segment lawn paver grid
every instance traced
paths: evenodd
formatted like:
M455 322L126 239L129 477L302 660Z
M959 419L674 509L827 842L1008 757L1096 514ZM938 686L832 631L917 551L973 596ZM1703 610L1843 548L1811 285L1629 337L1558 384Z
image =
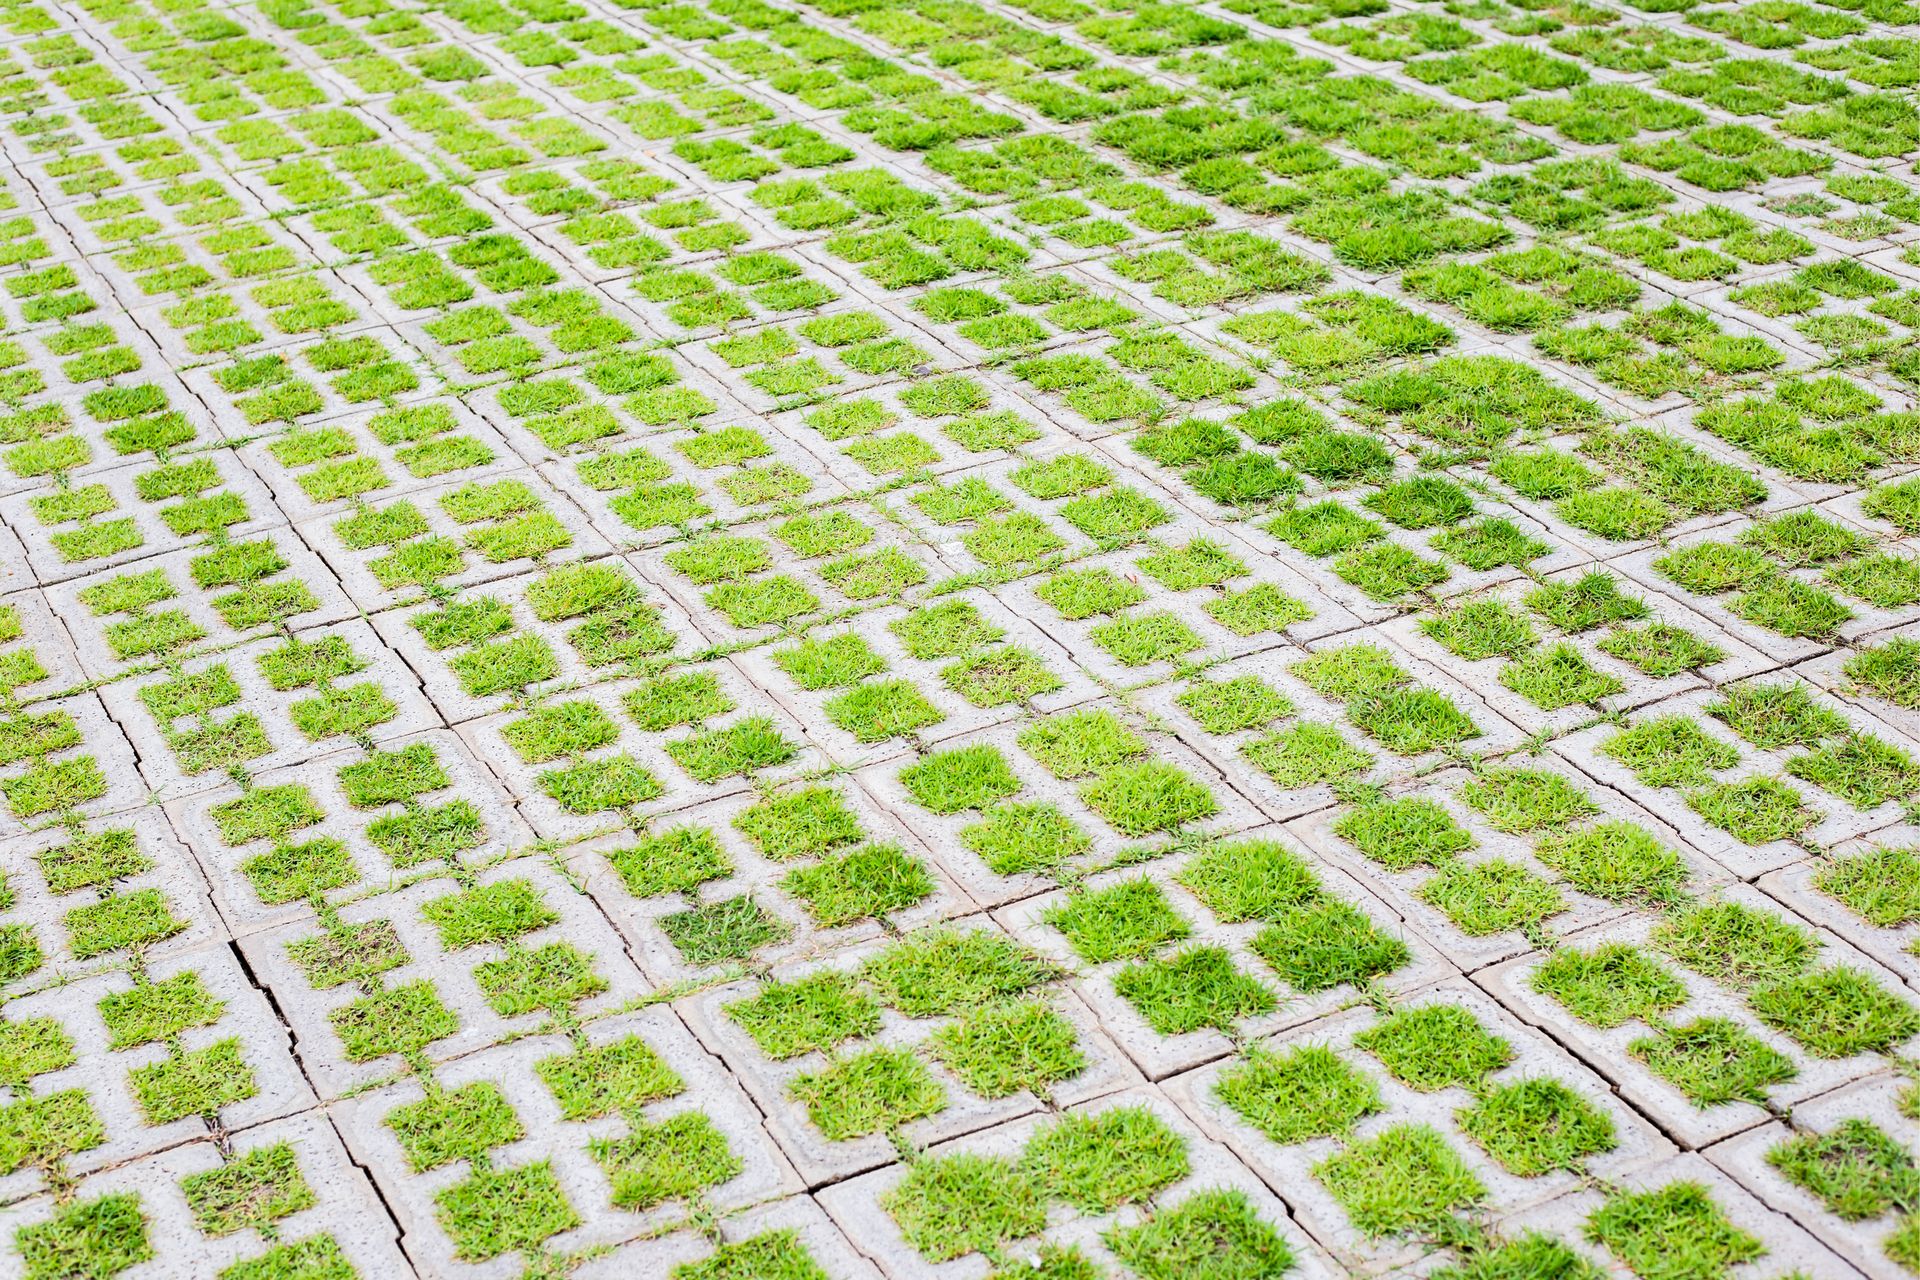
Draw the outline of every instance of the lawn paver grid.
M0 41L0 1277L259 1280L656 1275L677 1280L1637 1276L1640 1280L1913 1275L1920 1263L1920 766L1920 12L1905 0L1221 0L5 0Z

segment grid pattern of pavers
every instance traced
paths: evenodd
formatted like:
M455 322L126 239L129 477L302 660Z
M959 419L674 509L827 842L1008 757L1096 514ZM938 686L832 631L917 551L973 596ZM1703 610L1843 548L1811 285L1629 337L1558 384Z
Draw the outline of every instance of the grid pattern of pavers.
M647 1277L662 1280L1326 1280L1350 1274L1452 1280L1854 1280L1920 1274L1920 122L1920 6L1894 0L0 0L0 1277L58 1280Z

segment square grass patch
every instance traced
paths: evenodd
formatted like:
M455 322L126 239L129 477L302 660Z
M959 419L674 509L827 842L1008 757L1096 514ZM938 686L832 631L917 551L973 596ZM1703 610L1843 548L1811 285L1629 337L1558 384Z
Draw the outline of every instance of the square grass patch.
M729 726L667 743L664 750L698 782L711 783L727 777L743 776L787 762L797 754L798 748L785 737L771 717L758 716L745 719Z
M685 1082L653 1049L637 1036L629 1035L617 1040L542 1059L535 1066L535 1072L553 1095L564 1118L571 1120L591 1119L641 1107L684 1092Z
M1517 834L1531 833L1596 815L1599 811L1583 789L1556 773L1520 768L1484 768L1460 788L1459 798L1477 811L1497 830Z
M1551 711L1574 705L1595 703L1625 689L1625 683L1617 677L1596 669L1585 655L1573 645L1563 642L1531 653L1502 667L1499 681L1544 710Z
M1599 1028L1610 1029L1632 1021L1652 1023L1683 1005L1689 997L1685 985L1660 963L1632 945L1612 943L1586 951L1564 947L1555 950L1531 975L1530 984L1535 991L1553 998L1577 1018Z
M1740 990L1797 976L1810 966L1820 946L1810 931L1770 911L1749 907L1735 901L1706 901L1669 916L1653 931L1652 942L1682 965L1718 983Z
M768 982L755 997L726 1004L725 1014L751 1036L762 1051L775 1060L781 1061L832 1048L846 1041L874 1034L880 1027L880 1006L844 974L828 972L782 982Z
M1794 1042L1819 1058L1842 1058L1863 1053L1886 1053L1920 1033L1920 1009L1889 991L1872 976L1856 968L1841 966L1805 974L1754 989L1749 996L1749 1005L1765 1024L1789 1036Z
M1088 964L1102 964L1121 959L1135 959L1148 955L1163 944L1188 937L1192 926L1169 905L1161 889L1153 880L1139 877L1099 889L1082 891L1046 913L1046 922L1063 933L1077 954Z
M1588 1241L1602 1245L1636 1274L1703 1278L1728 1274L1733 1268L1760 1258L1767 1252L1761 1241L1734 1225L1704 1187L1697 1183L1677 1182L1649 1192L1617 1192L1589 1216L1584 1230Z
M1890 928L1920 920L1920 853L1910 849L1877 847L1858 853L1828 860L1815 877L1816 887L1842 903L1867 922L1881 928Z
M1796 838L1816 822L1816 814L1805 806L1798 791L1774 778L1756 777L1737 783L1715 783L1687 793L1687 804L1705 820L1746 845L1759 845Z
M1496 598L1471 601L1423 620L1420 625L1423 632L1461 659L1471 662L1498 656L1518 658L1532 650L1538 640L1533 627L1524 616Z
M987 1005L939 1028L929 1040L935 1054L971 1092L990 1099L1005 1098L1024 1090L1044 1098L1051 1086L1080 1074L1087 1064L1072 1023L1040 999L1023 999Z
M1512 1278L1555 1280L1599 1280L1599 1270L1582 1255L1554 1238L1531 1230L1514 1238L1474 1249L1461 1267L1443 1267L1431 1273L1435 1280L1508 1280Z
M660 930L691 966L704 967L747 959L759 948L786 938L790 928L745 894L661 917Z
M1602 741L1597 750L1630 769L1641 783L1656 787L1696 786L1712 782L1714 774L1738 764L1741 755L1736 748L1706 733L1697 722L1686 716L1665 716L1646 719Z
M1136 667L1162 662L1179 662L1187 654L1204 647L1204 641L1188 626L1175 615L1167 612L1154 612L1118 618L1095 627L1089 632L1095 644L1123 666Z
M1530 933L1550 917L1566 909L1566 901L1555 886L1520 863L1493 858L1481 863L1452 862L1421 885L1418 896L1442 910L1459 930L1474 938L1516 930Z
M1176 702L1196 720L1207 733L1225 735L1263 726L1292 713L1294 708L1291 700L1257 676L1247 675L1220 681L1196 679L1176 698Z
M1705 1016L1630 1042L1629 1053L1644 1063L1652 1073L1681 1091L1696 1107L1706 1108L1738 1101L1765 1105L1767 1088L1793 1080L1798 1070L1790 1059L1730 1019Z
M1051 804L1007 802L986 809L980 820L961 829L960 842L983 861L995 875L1013 875L1052 871L1092 849L1092 839L1076 821Z
M1139 837L1170 831L1215 815L1220 809L1211 789L1174 764L1161 761L1148 760L1115 766L1081 788L1081 799L1124 836Z
M929 755L900 771L899 779L915 802L935 813L945 815L972 809L983 810L1017 793L1022 786L1002 753L993 746L957 747Z
M1582 1172L1588 1159L1611 1150L1619 1144L1611 1116L1564 1083L1548 1078L1518 1080L1486 1091L1457 1116L1462 1130L1508 1172L1521 1177L1538 1177L1554 1171Z
M988 708L1014 703L1029 703L1034 699L1065 687L1065 682L1050 670L1039 656L1026 648L1008 645L990 649L950 665L942 670L941 677L946 686L976 706Z
M1241 1020L1263 1016L1278 1007L1277 997L1265 984L1240 971L1225 948L1202 945L1131 963L1114 975L1114 987L1157 1035L1181 1035L1208 1028L1231 1035Z
M723 583L706 592L706 602L725 616L733 626L743 629L784 625L819 609L819 599L797 580L784 574L758 580Z
M1306 604L1286 594L1270 584L1263 583L1238 591L1220 594L1206 601L1202 608L1214 621L1242 638L1269 632L1279 633L1296 623L1313 618L1313 612Z
M1580 634L1606 624L1637 621L1647 616L1649 610L1644 601L1621 591L1619 580L1605 571L1595 570L1571 582L1561 581L1544 584L1527 594L1526 606L1557 628L1570 634Z
M1049 1195L1086 1214L1108 1213L1126 1204L1146 1201L1158 1191L1183 1179L1190 1170L1185 1139L1145 1106L1117 1106L1097 1113L1070 1113L1036 1132L1027 1142L1020 1164Z
M1601 651L1634 667L1652 679L1666 679L1717 664L1726 658L1725 651L1684 629L1662 622L1653 622L1637 627L1617 628L1597 642Z
M1110 1231L1105 1238L1110 1250L1131 1270L1145 1280L1262 1280L1283 1275L1293 1266L1293 1253L1276 1230L1260 1218L1243 1192L1229 1190L1204 1190L1189 1196L1171 1209L1164 1208L1139 1223Z
M1420 755L1430 751L1451 747L1482 735L1477 725L1448 698L1434 690L1416 687L1388 688L1356 697L1347 704L1348 719L1387 749L1402 756Z
M1473 513L1473 503L1470 495L1461 487L1442 477L1431 475L1419 475L1386 486L1362 499L1363 504L1392 523L1404 528L1415 530L1458 523Z
M893 1217L904 1238L929 1262L940 1263L1039 1233L1047 1224L1046 1195L1035 1177L1022 1165L1006 1158L963 1153L947 1156L923 1157L911 1164L905 1177L881 1198L881 1207Z
M1535 855L1542 863L1562 875L1574 889L1611 902L1640 905L1654 905L1678 900L1689 874L1685 860L1642 827L1622 820L1546 835L1535 844Z
M1352 905L1336 899L1323 898L1285 911L1251 940L1250 948L1281 978L1296 990L1309 995L1346 985L1363 986L1410 963L1413 954L1404 941L1383 931Z
M13 1241L30 1280L59 1280L64 1277L107 1278L155 1257L138 1194L121 1192L66 1205L44 1221L17 1229Z
M471 1177L440 1192L435 1198L438 1220L454 1244L456 1257L469 1262L484 1261L509 1252L535 1248L551 1237L579 1225L580 1219L548 1163L542 1162L514 1168L476 1172Z
M724 1136L703 1112L686 1110L656 1124L634 1117L631 1132L622 1137L595 1139L588 1144L589 1152L606 1173L613 1190L611 1199L614 1207L640 1212L671 1200L686 1200L736 1177L745 1166L731 1151Z
M1920 642L1896 637L1881 645L1859 649L1843 665L1844 674L1867 694L1906 709L1920 708Z
M827 1273L821 1269L793 1229L782 1229L763 1233L740 1241L722 1244L709 1256L697 1262L680 1263L670 1274L670 1280L827 1280Z
M976 606L965 600L949 600L917 608L887 625L912 657L922 660L937 660L955 657L996 642L1003 638L1005 632L982 616Z
M1372 1078L1325 1045L1307 1044L1278 1053L1263 1047L1250 1048L1243 1060L1221 1072L1214 1086L1215 1096L1271 1140L1284 1146L1316 1138L1348 1136L1359 1121L1384 1109L1378 1086Z
M773 653L773 661L804 690L816 690L845 688L886 670L886 663L858 633L848 632L821 639L808 639Z
M590 814L630 808L658 798L666 790L648 769L630 756L622 755L587 760L567 768L542 772L536 779L544 792L571 814Z
M1487 1031L1469 1010L1455 1005L1435 1004L1400 1009L1386 1016L1355 1037L1354 1045L1375 1055L1391 1075L1410 1087L1425 1092L1452 1087L1474 1087L1487 1075L1506 1066L1514 1058L1511 1044Z
M1859 809L1872 809L1891 800L1905 799L1920 789L1920 768L1908 753L1869 734L1847 733L1806 754L1787 760L1786 769L1790 774L1821 787Z
M863 744L883 742L941 722L946 714L929 701L911 681L902 678L862 684L829 700L824 708L829 719Z
M841 927L866 919L881 919L915 905L933 893L937 885L923 864L895 844L866 845L787 872L780 883L783 890L806 906L815 923L827 928Z
M1117 614L1148 598L1148 593L1138 583L1122 577L1103 567L1083 570L1064 570L1049 577L1034 588L1034 594L1068 620L1078 621L1097 616Z
M1372 600L1390 603L1445 582L1452 574L1443 562L1424 558L1394 542L1380 541L1338 555L1333 566L1336 576L1357 587Z
M1024 566L1032 566L1066 547L1067 543L1041 517L1025 511L1014 511L1003 517L987 517L977 521L975 529L962 538L962 544L978 560L990 569L1008 571Z
M489 1149L518 1140L525 1132L513 1108L496 1084L478 1081L460 1089L443 1091L391 1110L383 1122L393 1130L411 1169L421 1173L458 1160L473 1160L484 1156Z
M363 996L329 1014L329 1019L341 1041L343 1052L350 1062L363 1062L391 1054L415 1052L459 1029L458 1017L445 1007L431 983L423 980Z
M1309 555L1318 557L1335 556L1355 550L1383 536L1385 527L1339 502L1329 500L1311 506L1290 508L1268 521L1264 527L1277 538Z
M862 966L862 975L886 1003L910 1017L923 1018L958 1012L998 998L1021 994L1056 975L1051 966L1010 940L981 930L964 930L941 927L913 934L889 946Z
M1486 1197L1484 1185L1440 1134L1429 1126L1405 1124L1392 1127L1366 1141L1355 1143L1315 1166L1314 1174L1345 1209L1356 1228L1370 1236L1444 1233L1454 1215L1472 1209Z
M1386 650L1376 645L1353 644L1320 651L1291 665L1290 671L1316 692L1328 698L1342 700L1383 691L1408 680L1408 675Z
M1819 1198L1831 1212L1849 1223L1876 1219L1891 1210L1909 1211L1920 1199L1920 1173L1907 1149L1869 1120L1856 1117L1845 1120L1826 1133L1804 1132L1771 1148L1766 1161L1791 1182Z
M735 705L712 672L701 671L680 675L659 676L639 682L622 700L623 706L641 728L649 732L658 732L684 725L697 725L732 710Z
M1216 586L1249 573L1244 563L1219 543L1203 538L1194 540L1183 547L1168 548L1139 558L1136 562L1141 571L1170 590L1185 591L1208 586Z
M1459 825L1444 806L1424 797L1380 798L1358 801L1334 823L1333 832L1359 850L1362 854L1391 871L1404 871L1420 865L1440 867L1475 846L1473 835Z
M1524 570L1532 561L1550 553L1553 549L1548 543L1527 534L1518 526L1506 519L1487 518L1437 534L1430 539L1431 546L1476 572L1486 572L1505 566Z
M1112 712L1099 708L1061 713L1034 722L1019 735L1018 744L1058 778L1069 780L1087 777L1147 754L1147 743Z
M732 825L752 842L759 852L770 859L782 862L823 855L866 838L858 817L847 807L841 792L832 786L810 785L767 795L736 815Z
M830 1140L841 1141L890 1130L946 1109L947 1094L910 1049L875 1048L837 1061L822 1071L798 1076L789 1084L789 1094L806 1107L811 1122Z
M1351 744L1334 726L1304 721L1289 728L1243 744L1241 753L1280 787L1291 790L1332 782L1366 771L1374 763L1369 753Z
M1835 638L1841 625L1855 616L1853 610L1828 593L1799 580L1782 575L1765 577L1731 599L1729 607L1737 616L1787 637L1824 640Z
M1806 685L1796 682L1779 684L1751 681L1723 688L1721 699L1706 706L1706 713L1724 722L1745 740L1766 751L1791 746L1816 747L1825 739L1848 733L1850 727L1843 716L1816 700Z
M1177 875L1178 881L1197 896L1218 919L1229 924L1249 920L1270 920L1293 907L1314 901L1323 892L1319 879L1307 862L1278 841L1252 838L1213 842L1197 853Z

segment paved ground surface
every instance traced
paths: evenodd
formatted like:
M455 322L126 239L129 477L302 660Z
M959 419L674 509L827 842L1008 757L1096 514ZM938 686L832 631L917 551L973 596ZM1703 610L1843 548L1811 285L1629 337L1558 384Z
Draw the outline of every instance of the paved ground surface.
M671 1277L675 1280L1255 1280L1380 1275L1516 1280L1889 1277L1920 1268L1920 954L1920 558L1920 184L1920 11L1908 3L1232 0L1223 3L493 0L9 0L0 11L0 868L0 1274L42 1278Z

